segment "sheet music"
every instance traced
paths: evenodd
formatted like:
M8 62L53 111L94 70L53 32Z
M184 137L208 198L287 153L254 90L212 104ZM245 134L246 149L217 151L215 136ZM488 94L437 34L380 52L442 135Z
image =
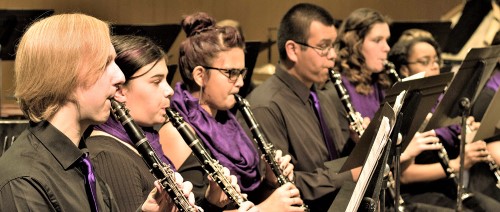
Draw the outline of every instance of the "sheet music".
M411 80L420 79L425 77L425 72L419 72L419 73L412 75L408 77L402 79L403 82Z
M396 114L397 115L400 111L402 107L404 102L404 98L407 92L408 91L404 90L403 91L402 90L398 96L397 96L393 106L394 114Z
M366 191L366 188L369 183L379 160L388 140L388 136L390 135L391 127L389 123L389 119L384 116L381 121L379 129L369 153L366 161L363 167L357 183L354 189L353 194L345 211L357 211L361 201Z

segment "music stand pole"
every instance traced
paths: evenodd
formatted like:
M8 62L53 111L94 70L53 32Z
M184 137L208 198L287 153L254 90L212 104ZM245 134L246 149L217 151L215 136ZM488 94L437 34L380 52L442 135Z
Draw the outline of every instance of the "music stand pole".
M460 101L459 106L462 112L461 123L461 130L460 153L460 164L458 177L457 192L457 206L456 208L458 212L463 211L462 204L462 197L464 194L464 169L465 150L466 138L466 129L467 125L466 121L468 116L470 112L470 102L469 98L465 97L464 97L460 99Z
M395 151L393 156L394 162L393 167L394 165L394 171L395 175L394 177L395 189L394 200L394 210L399 211L401 206L400 203L400 170L400 163L401 147L402 143L398 143L398 139L401 129L403 122L403 112L400 111L397 116L396 122L394 127L393 130L393 136L391 136L391 140L393 140L393 144L391 144L395 146Z
M396 146L396 150L394 158L394 169L395 177L394 175L395 181L395 192L394 209L397 211L403 211L399 208L405 206L400 205L400 181L401 177L400 162L401 148L401 144L399 144Z

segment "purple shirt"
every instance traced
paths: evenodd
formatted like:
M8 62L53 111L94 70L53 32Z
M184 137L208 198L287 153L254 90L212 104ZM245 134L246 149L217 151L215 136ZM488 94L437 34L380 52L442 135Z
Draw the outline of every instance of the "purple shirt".
M500 70L498 70L494 72L487 83L486 82L486 87L489 88L490 88L495 91L498 91L498 89L500 86Z
M351 101L351 103L356 111L360 113L364 117L368 117L372 119L379 108L382 101L385 95L383 91L379 87L378 83L372 83L373 91L369 95L361 94L356 92L355 85L350 82L346 77L342 77L342 81L345 87L349 94Z

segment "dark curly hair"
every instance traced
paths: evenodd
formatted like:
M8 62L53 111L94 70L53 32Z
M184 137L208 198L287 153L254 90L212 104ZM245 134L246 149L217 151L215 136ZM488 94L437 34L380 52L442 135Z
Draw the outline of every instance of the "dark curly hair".
M391 83L387 75L382 72L373 74L365 68L365 59L361 52L362 45L366 35L372 28L374 24L381 23L385 23L390 24L391 20L377 11L369 8L361 8L352 12L342 23L339 30L336 45L338 50L338 55L336 62L335 70L343 74L348 80L354 84L358 93L369 95L373 90L372 85L373 81L377 81L383 89L389 88Z
M243 38L235 27L228 26L218 27L214 18L203 12L199 12L185 17L181 22L182 27L188 37L180 44L179 53L179 69L183 80L189 90L191 91L199 89L198 85L194 81L192 74L192 72L196 66L210 66L214 58L221 52L226 51L232 48L245 48L245 44Z
M431 37L415 37L411 39L401 39L396 42L393 46L391 50L388 55L388 60L392 62L395 66L396 71L401 75L400 72L401 66L408 64L408 60L409 54L415 44L424 42L429 44L435 48L436 52L439 60L441 60L441 50L438 43Z

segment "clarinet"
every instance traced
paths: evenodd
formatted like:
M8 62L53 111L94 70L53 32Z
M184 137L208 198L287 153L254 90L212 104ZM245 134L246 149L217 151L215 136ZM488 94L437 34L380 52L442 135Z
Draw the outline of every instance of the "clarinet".
M389 172L388 177L387 187L392 198L395 199L396 195L396 182L393 176L393 172ZM402 197L400 195L398 199L399 206L396 210L399 212L404 212L405 210L405 203Z
M361 137L364 132L364 129L362 125L362 120L361 118L356 112L352 106L350 99L350 97L347 91L342 82L340 73L336 72L332 69L329 69L329 73L331 81L333 82L338 95L347 113L347 117L350 123L350 127Z
M166 164L161 161L150 145L144 133L129 114L127 109L120 103L113 99L110 99L111 103L112 111L113 116L122 124L133 143L152 173L159 182L163 189L165 189L179 210L183 212L192 212L197 211L189 202L187 198L183 194L182 190L177 187L174 175L174 171Z
M339 97L344 107L348 114L347 117L349 119L351 128L357 133L360 138L364 131L361 120L352 106L350 101L350 97L347 91L342 82L340 73L336 72L332 69L329 69L329 74L332 81L333 82ZM387 187L393 199L395 199L396 195L396 183L393 177L392 172L389 172L388 185ZM404 201L400 195L398 200L394 200L399 202L399 206L396 210L400 211L404 211L405 209L404 205Z
M438 151L438 155L440 159L439 162L442 167L444 170L447 177L453 179L453 181L457 186L457 188L459 183L458 176L454 173L454 169L449 166L449 162L450 160L447 153L446 149L444 147L440 150ZM473 195L473 194L466 191L465 190L461 197L462 201L467 199Z
M500 189L500 168L496 163L495 161L489 161L488 164L490 169L493 173L497 180L496 187Z
M488 165L491 172L493 172L493 174L495 177L497 181L496 183L496 187L500 189L500 168L496 163L494 160L490 160L492 161L488 161ZM467 131L469 132L471 131L469 127L467 127ZM489 159L492 159L490 154L487 156L491 158Z
M391 80L395 83L396 82L400 82L402 81L397 72L393 63L389 61L386 60L384 63L384 65L386 72Z
M456 174L454 173L454 169L449 166L449 162L450 160L447 153L446 149L443 146L437 153L440 159L439 162L440 164L443 168L447 177L450 178L452 178L456 184L458 184L458 180Z
M271 169L275 175L280 185L283 185L287 183L294 183L283 174L277 163L275 159L275 154L276 150L275 150L273 145L269 142L267 140L261 130L259 125L256 121L250 109L248 101L237 94L234 95L236 102L236 106L240 111L251 131L255 142L262 153L263 153L265 160L269 165ZM301 205L301 209L302 208L308 211L308 205Z
M178 131L181 135L201 164L203 169L206 171L219 186L228 197L232 201L236 203L239 207L240 205L247 200L242 194L235 189L223 174L223 166L216 160L210 155L210 151L205 148L202 143L198 137L189 127L178 113L171 108L166 108L166 114L168 118L173 125Z

